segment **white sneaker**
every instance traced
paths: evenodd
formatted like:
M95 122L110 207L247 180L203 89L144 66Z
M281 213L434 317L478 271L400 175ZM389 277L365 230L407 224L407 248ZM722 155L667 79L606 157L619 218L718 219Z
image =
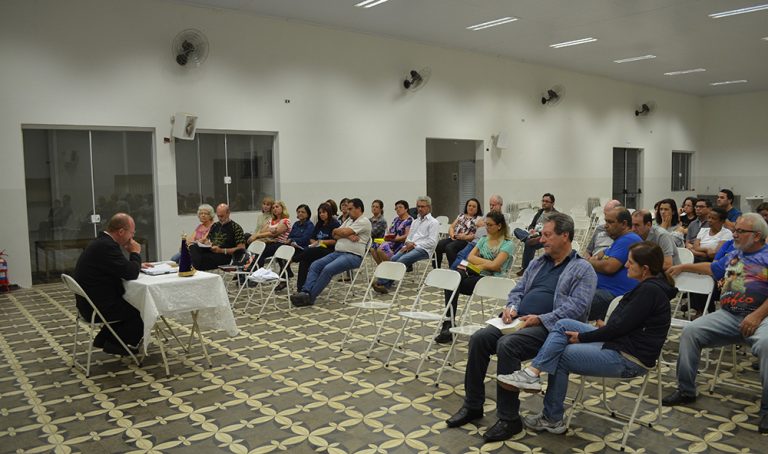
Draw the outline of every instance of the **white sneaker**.
M536 376L532 376L523 370L518 370L511 374L498 375L497 380L502 383L510 386L519 390L538 392L542 389L540 378Z
M555 434L561 434L566 433L567 429L563 421L551 422L541 413L531 416L526 416L522 419L525 426L537 432L545 431Z

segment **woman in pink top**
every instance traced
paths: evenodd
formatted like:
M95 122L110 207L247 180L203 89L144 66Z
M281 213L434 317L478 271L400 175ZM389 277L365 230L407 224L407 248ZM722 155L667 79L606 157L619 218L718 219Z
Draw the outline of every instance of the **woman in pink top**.
M288 212L283 201L278 200L273 203L272 210L272 218L268 224L259 232L255 233L248 239L248 243L258 240L264 241L267 245L258 262L259 266L263 266L267 258L272 257L280 246L285 244L289 244L288 238L291 228L291 222L288 216Z
M194 231L186 236L187 246L207 238L210 228L213 223L214 210L212 206L208 204L203 204L198 207L197 213L200 224L196 227ZM178 252L170 259L173 261L178 263L181 254Z

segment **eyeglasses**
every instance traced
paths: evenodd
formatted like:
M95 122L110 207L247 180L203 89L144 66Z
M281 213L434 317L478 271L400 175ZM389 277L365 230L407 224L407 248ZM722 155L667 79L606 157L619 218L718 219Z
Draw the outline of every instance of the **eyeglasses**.
M759 232L755 230L741 229L736 229L731 233L741 235L745 233L757 233Z
M706 208L706 205L696 205L695 208L698 209L702 209Z

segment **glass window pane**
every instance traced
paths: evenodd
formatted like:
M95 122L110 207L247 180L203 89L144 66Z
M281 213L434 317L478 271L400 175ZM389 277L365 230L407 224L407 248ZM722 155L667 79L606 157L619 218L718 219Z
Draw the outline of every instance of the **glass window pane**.
M208 203L215 208L219 203L228 202L224 178L227 174L224 140L224 134L219 134L199 133L200 147L200 169L201 190L204 203Z
M175 152L176 168L177 200L179 214L196 214L197 208L202 203L202 197L200 187L199 165L198 160L199 134L197 134L195 140L177 140L174 145Z
M230 205L231 211L250 211L255 209L255 198L257 197L258 169L253 143L254 136L247 135L228 134L227 139L227 151L229 175L233 178L229 188Z

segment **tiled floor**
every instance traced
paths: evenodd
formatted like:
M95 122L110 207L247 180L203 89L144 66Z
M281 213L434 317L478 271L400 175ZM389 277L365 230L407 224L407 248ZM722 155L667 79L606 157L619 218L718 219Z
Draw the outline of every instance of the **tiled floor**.
M354 312L335 296L323 298L317 306L287 312L269 307L261 320L254 319L259 305L250 307L249 314L236 313L240 334L231 338L220 332L206 332L214 367L207 368L198 347L187 354L170 344L171 376L165 376L156 348L140 369L126 360L96 351L90 378L69 368L74 319L74 301L61 284L48 284L0 296L0 452L327 452L331 453L438 452L446 453L503 451L562 453L600 452L619 449L620 427L581 413L566 435L522 433L506 443L483 444L480 434L495 422L494 382L487 380L486 416L476 424L448 430L443 421L462 405L463 373L446 372L439 387L434 385L438 364L427 362L421 376L414 377L418 361L397 352L388 368L383 365L389 347L377 344L369 360L364 354L368 343L357 341L340 353L338 346ZM767 439L756 432L759 391L757 374L751 369L752 355L738 355L745 369L740 376L752 384L735 387L719 386L711 396L705 390L709 383L700 382L701 398L689 408L665 408L663 421L651 427L633 427L627 450L643 452L767 452ZM638 378L630 384L612 382L609 392L618 408L628 412L641 382ZM541 407L541 396L523 395L522 412L537 412ZM642 420L652 419L656 392L641 405ZM393 341L401 321L393 318L385 331L385 341ZM422 350L426 345L418 335L408 337L408 346ZM671 369L664 367L665 393L674 385ZM441 294L434 292L428 296L433 309L441 308ZM466 354L466 342L459 342L457 356L461 368ZM412 282L403 293L404 305L416 294ZM587 406L596 405L597 386L591 386ZM360 323L364 333L373 333L370 318ZM174 325L178 333L188 333L189 326ZM721 375L731 375L728 366Z

